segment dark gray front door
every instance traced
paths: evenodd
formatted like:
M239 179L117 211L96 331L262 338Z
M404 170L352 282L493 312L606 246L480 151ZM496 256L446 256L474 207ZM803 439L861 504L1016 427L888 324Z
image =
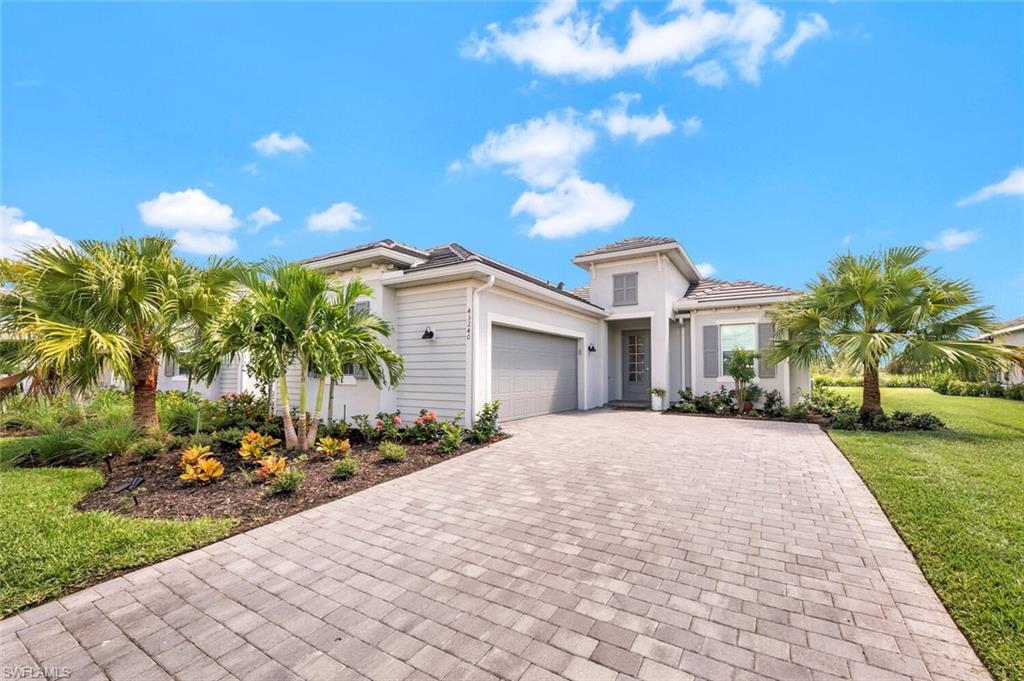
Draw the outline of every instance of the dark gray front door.
M645 401L649 399L650 381L650 332L646 330L631 330L622 332L622 345L623 351L622 364L623 380L622 399L632 401Z

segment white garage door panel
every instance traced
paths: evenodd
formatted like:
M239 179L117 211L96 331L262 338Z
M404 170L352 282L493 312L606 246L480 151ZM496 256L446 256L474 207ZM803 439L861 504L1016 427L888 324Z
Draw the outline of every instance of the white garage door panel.
M491 385L492 399L501 400L500 417L508 420L578 408L577 345L576 339L499 326L494 326L492 336L492 368Z

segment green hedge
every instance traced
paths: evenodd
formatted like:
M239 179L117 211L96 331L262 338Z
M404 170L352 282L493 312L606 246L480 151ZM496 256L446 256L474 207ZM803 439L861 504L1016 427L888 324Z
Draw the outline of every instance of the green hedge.
M881 374L879 378L881 386L896 388L925 388L930 387L929 378L922 376L914 376L887 374ZM813 374L814 385L821 386L854 387L861 387L864 379L860 376L829 374Z
M931 380L929 387L936 392L945 395L979 397L992 397L1019 400L1024 400L1024 384L1017 384L1006 386L996 382L975 382L958 380L950 376L943 375L935 377Z

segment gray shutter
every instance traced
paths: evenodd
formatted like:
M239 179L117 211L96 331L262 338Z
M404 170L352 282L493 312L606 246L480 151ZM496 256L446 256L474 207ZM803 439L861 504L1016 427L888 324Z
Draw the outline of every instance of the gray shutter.
M703 351L704 355L703 370L703 376L706 378L717 378L720 374L719 328L718 325L707 325L702 327L703 331Z
M766 323L759 323L757 328L758 334L758 339L757 344L758 350L762 355L758 362L758 376L761 378L775 378L776 374L776 368L774 364L770 364L764 357L764 353L770 350L775 333L774 322L768 322Z
M165 361L164 368L164 375L167 377L174 377L176 374L176 359L168 357Z
M613 275L613 305L623 305L625 298L625 283L623 275Z

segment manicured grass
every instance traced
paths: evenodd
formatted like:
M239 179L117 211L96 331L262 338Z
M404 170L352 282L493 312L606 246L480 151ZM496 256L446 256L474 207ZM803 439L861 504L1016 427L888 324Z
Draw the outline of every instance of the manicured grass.
M0 471L0 617L26 606L72 591L118 570L148 564L210 542L225 535L236 521L203 519L184 522L130 518L105 512L74 512L73 505L89 491L103 484L102 474L90 468L35 468Z
M990 671L999 679L1024 679L1024 403L1005 399L943 396L926 389L882 389L882 400L885 410L931 411L948 423L949 432L890 433L829 431L832 438L853 463L911 549L927 577ZM859 403L861 388L836 388Z

